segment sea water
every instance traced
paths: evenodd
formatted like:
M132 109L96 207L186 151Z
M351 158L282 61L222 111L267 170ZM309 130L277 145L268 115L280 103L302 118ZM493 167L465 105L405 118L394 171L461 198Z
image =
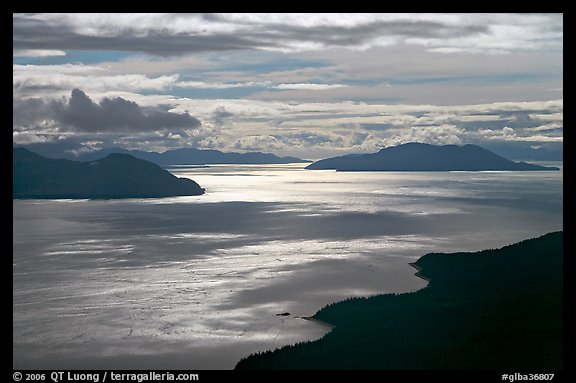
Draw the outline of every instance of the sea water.
M151 199L101 200L13 200L13 368L30 368L231 369L239 359L251 353L320 337L330 330L328 326L305 319L326 304L354 296L414 291L427 285L409 264L430 251L469 251L494 248L563 228L563 172L357 172L307 171L302 164L281 165L214 165L204 168L179 166L168 169L175 175L194 179L207 190L204 196Z

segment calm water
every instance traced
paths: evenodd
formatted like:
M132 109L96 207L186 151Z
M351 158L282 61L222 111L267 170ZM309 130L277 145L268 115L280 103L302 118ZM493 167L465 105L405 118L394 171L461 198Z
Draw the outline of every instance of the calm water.
M323 305L352 296L416 290L426 285L407 263L430 251L454 251L493 248L563 228L563 172L338 173L331 171L305 171L302 165L246 166L221 165L204 168L175 167L170 170L178 176L192 178L208 190L204 196L144 200L76 201L13 201L13 368L120 368L173 369L232 368L239 359L249 353L322 336L328 328L298 317L311 315ZM276 316L287 311L291 316Z

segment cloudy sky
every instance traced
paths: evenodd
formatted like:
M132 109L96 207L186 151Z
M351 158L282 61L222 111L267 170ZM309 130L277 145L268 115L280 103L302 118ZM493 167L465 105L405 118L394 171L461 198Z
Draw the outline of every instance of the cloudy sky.
M563 143L563 15L557 14L13 14L13 144L45 142L80 144L83 151L111 146L158 151L181 147L211 148L226 151L263 151L312 159L353 152L370 152L386 146L413 141L441 144L523 143L535 147Z

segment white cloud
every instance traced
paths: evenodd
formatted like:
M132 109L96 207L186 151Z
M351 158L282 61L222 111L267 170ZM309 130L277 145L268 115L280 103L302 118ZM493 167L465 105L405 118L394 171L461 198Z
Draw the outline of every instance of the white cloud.
M66 56L66 52L61 50L51 49L21 49L17 50L13 50L13 57L40 57L61 56Z
M228 89L233 88L256 87L269 87L271 83L269 82L258 82L252 81L248 82L226 83L212 83L200 81L181 81L175 84L175 86L182 88L211 89Z
M99 73L104 71L104 69L98 66L93 65L73 64L67 63L69 64L53 65L23 65L13 64L13 76L22 76L26 75L33 76L48 76L64 74L82 74L86 75Z
M511 51L503 49L483 48L469 47L463 46L465 47L444 47L432 48L428 49L429 52L436 53L441 53L448 54L459 53L479 55L480 54L487 54L491 55L498 54L509 54Z
M55 46L46 48L65 50L65 45L77 46L79 42L91 38L100 38L100 44L107 42L111 45L103 49L120 48L110 38L126 39L123 48L127 50L135 50L134 41L148 39L150 46L145 48L153 52L171 52L180 54L185 52L245 48L253 48L288 52L324 49L334 47L344 47L355 50L406 43L425 46L438 52L470 51L479 52L516 51L562 45L562 15L552 14L529 15L497 14L416 14L340 13L268 14L264 13L220 14L144 14L136 13L114 14L14 14L12 23L18 28L25 23L28 33L34 32L34 26L45 32L49 27L64 28L75 34L76 40L62 39L47 33L44 41L50 41ZM19 38L18 32L15 36L15 49L32 49L35 43ZM216 36L219 44L206 44ZM171 48L167 51L162 45L170 44Z
M283 145L276 137L269 135L254 135L250 136L246 136L238 138L235 140L232 146L234 149L238 149L250 151L258 151L264 148L267 150L271 150L284 149Z
M499 130L485 129L478 130L478 133L483 139L488 140L530 142L563 142L563 135L542 135L544 134L533 135L529 132L534 131L543 131L541 130L522 129L519 131L509 127L505 127Z
M517 135L512 127L505 127L499 130L487 129L481 129L477 132L488 140L513 140L517 139Z
M287 83L275 84L270 81L253 81L229 83L214 83L199 81L181 81L175 84L176 87L185 88L208 89L222 89L241 88L252 87L283 90L327 90L347 87L346 85L340 84L303 83Z
M562 125L555 123L548 123L550 124L546 124L530 128L526 128L525 130L527 131L540 132L555 130L562 129L563 127Z
M284 155L295 155L306 158L317 158L354 152L372 152L384 146L413 141L442 144L476 142L483 140L507 140L541 142L562 142L563 99L555 100L452 105L370 103L345 101L338 102L272 101L254 99L195 99L165 94L139 94L140 88L155 80L159 89L173 88L182 83L177 75L150 77L143 75L136 77L119 75L105 68L89 65L62 65L58 66L14 66L15 86L25 79L30 80L23 87L33 84L64 88L74 85L77 76L95 102L108 98L122 97L145 108L166 107L169 112L181 114L188 113L202 121L202 126L188 131L149 132L118 136L110 135L108 140L103 140L109 145L126 145L131 148L163 150L176 147L189 146L227 150L251 150L272 151ZM13 142L36 139L56 139L62 132L48 130L48 126L28 124L24 127L13 127L23 136L14 136ZM38 97L53 98L55 91L46 91L33 94ZM515 122L514 130L502 129L502 121ZM521 121L514 118L519 113L532 117ZM97 135L84 135L83 139L98 140ZM318 82L287 83L280 84L322 84ZM266 80L265 85L272 87L279 84ZM327 94L340 90L324 89ZM206 82L197 86L217 84ZM286 89L279 93L293 91Z
M174 85L179 78L178 74L150 77L139 74L116 74L108 72L102 67L77 64L66 64L62 65L13 65L13 87L18 91L31 90L34 95L40 94L44 88L49 92L60 90L67 92L75 88L79 88L93 92L98 92L118 90L127 91L152 90L162 90Z
M545 14L353 14L14 14L13 19L13 55L23 57L16 62L54 62L41 57L66 54L69 50L99 49L118 52L119 61L93 62L100 54L92 51L89 64L35 65L13 65L13 114L23 100L38 98L42 102L65 99L75 87L87 93L94 103L119 97L137 103L140 107L196 116L203 124L195 129L166 131L159 128L137 133L110 134L108 140L82 131L85 140L147 149L188 145L229 150L269 150L306 157L374 150L382 146L409 141L437 143L465 143L471 140L562 141L563 123L562 76L563 15ZM45 119L27 120L26 115L41 115L42 110L17 110L21 126L14 126L14 141L58 139L63 134Z
M13 131L13 144L24 145L38 143L49 142L53 140L45 135L24 131L25 132L19 131Z
M413 127L406 129L394 129L390 132L394 134L385 140L387 146L391 146L411 142L417 142L433 144L461 144L465 130L454 125L446 125L434 126Z
M58 89L68 91L75 88L85 89L92 92L115 91L163 90L168 88L209 89L256 88L286 90L328 90L347 87L341 84L305 83L282 83L278 84L271 81L221 82L191 81L179 81L179 75L175 74L152 77L142 74L119 74L109 70L104 66L74 64L52 65L15 65L13 67L13 87L21 91L27 88L37 91L44 89L54 90Z
M345 88L348 86L341 84L331 84L309 83L284 83L273 86L273 88L277 89L296 90L328 90L340 88Z

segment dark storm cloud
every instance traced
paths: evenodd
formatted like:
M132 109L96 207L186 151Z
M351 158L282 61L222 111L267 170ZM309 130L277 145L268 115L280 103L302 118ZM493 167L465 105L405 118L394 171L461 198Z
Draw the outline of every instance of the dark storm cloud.
M22 100L14 98L13 101L13 125L16 127L31 126L35 125L40 121L47 118L51 118L54 114L52 103L46 102L42 99L38 98L34 98Z
M220 31L208 33L174 31L168 28L141 30L125 26L114 30L108 30L104 25L95 33L82 33L75 27L62 21L46 20L31 18L26 15L13 15L13 50L43 49L72 50L108 50L144 52L162 56L178 55L192 52L233 50L240 49L277 48L281 49L295 45L311 43L326 46L355 47L370 43L377 38L421 38L430 39L459 38L488 32L488 27L483 25L451 25L434 21L410 20L383 20L357 24L352 26L324 25L306 26L275 23L247 22L227 20L220 15L194 15L207 23L227 23L234 26L228 31ZM180 19L193 23L194 19L187 20L185 15L173 15L167 18L173 21Z
M82 90L74 89L68 101L45 101L38 99L15 101L13 105L13 114L14 124L23 126L30 125L42 120L54 120L58 127L81 132L95 132L128 131L136 132L160 130L164 128L196 128L202 124L199 120L187 113L181 114L141 107L136 103L120 97L110 98L105 98L99 103L93 102Z
M252 41L236 35L194 35L173 33L168 31L161 32L157 31L149 31L145 35L135 30L125 29L121 34L105 35L88 35L79 33L70 26L63 24L53 24L40 20L31 20L14 15L13 22L13 50L38 49L87 50L100 50L121 51L144 52L161 56L179 55L190 52L218 51L264 47L270 44Z
M271 31L262 34L248 35L256 39L263 37L273 40L288 40L319 43L328 46L357 46L367 43L375 38L390 37L402 37L406 38L415 37L432 39L436 38L463 37L487 32L487 26L454 26L443 24L439 22L421 21L378 21L352 27L330 26L303 27L284 25L274 25Z
M231 119L235 115L232 113L227 111L224 106L220 106L211 114L211 118L213 122L219 126L223 125Z

